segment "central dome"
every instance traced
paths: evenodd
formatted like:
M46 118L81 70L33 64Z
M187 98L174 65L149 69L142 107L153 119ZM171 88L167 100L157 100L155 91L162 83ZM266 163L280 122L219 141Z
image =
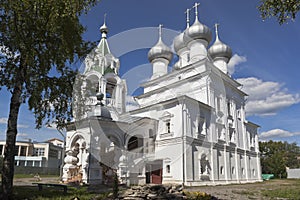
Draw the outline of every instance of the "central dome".
M207 41L207 43L211 43L210 42L212 38L212 33L210 29L205 25L199 22L197 18L196 19L193 25L188 28L184 33L184 34L183 38L186 44L194 40L201 39Z

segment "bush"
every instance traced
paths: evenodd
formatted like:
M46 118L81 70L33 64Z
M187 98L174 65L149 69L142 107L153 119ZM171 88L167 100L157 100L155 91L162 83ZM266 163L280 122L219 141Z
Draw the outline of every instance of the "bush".
M211 200L212 198L212 196L211 195L204 192L184 192L186 195L188 199L195 200Z

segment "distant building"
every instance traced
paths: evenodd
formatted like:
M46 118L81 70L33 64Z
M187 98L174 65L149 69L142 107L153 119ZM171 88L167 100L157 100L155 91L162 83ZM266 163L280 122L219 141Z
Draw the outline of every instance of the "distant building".
M29 167L50 168L59 169L60 166L62 162L62 153L63 149L62 146L63 142L61 140L57 139L52 139L45 142L39 143L41 142L32 142L31 140L27 141L18 141L16 142L15 153L15 166L25 167ZM4 147L6 142L4 141L0 141L0 155L4 156Z
M296 169L287 169L287 178L290 179L300 179L300 168Z
M64 146L64 142L61 140L56 138L52 138L52 139L45 141L51 143L57 146L62 147Z

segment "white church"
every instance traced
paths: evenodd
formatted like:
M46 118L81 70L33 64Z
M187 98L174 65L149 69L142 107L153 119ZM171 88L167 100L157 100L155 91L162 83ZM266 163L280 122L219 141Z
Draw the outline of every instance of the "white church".
M149 50L148 57L153 69L153 73L150 79L142 85L144 93L135 97L139 108L126 112L126 101L127 91L126 80L120 78L119 73L120 63L110 50L107 38L108 29L105 22L100 29L102 36L100 42L94 51L89 54L85 60L85 68L79 87L75 88L76 94L74 98L74 122L70 123L67 129L66 146L66 155L63 168L63 182L77 181L88 184L111 184L116 173L121 184L163 184L167 183L182 184L188 186L242 183L261 181L261 169L257 130L259 126L245 119L245 103L247 95L241 89L241 85L230 76L227 70L229 61L232 55L232 49L219 39L217 24L215 32L215 40L211 45L212 31L198 20L198 4L194 4L195 20L191 26L189 20L189 10L187 10L187 25L185 30L173 39L175 53L162 41L162 26L159 27L158 42ZM168 68L174 54L179 58L170 71Z

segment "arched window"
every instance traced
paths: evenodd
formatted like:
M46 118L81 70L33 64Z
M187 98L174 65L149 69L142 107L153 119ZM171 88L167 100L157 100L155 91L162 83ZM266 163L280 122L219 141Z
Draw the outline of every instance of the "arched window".
M170 121L167 121L166 124L166 132L169 133L171 132L171 126Z
M129 139L127 147L129 151L134 149L138 148L138 138L135 136L134 136Z
M166 165L166 173L170 173L170 165Z
M220 174L223 175L224 173L224 167L222 165L220 168Z
M135 136L134 136L130 138L128 142L127 149L130 151L136 149L140 147L143 147L143 138L139 138ZM143 150L142 148L141 152Z

